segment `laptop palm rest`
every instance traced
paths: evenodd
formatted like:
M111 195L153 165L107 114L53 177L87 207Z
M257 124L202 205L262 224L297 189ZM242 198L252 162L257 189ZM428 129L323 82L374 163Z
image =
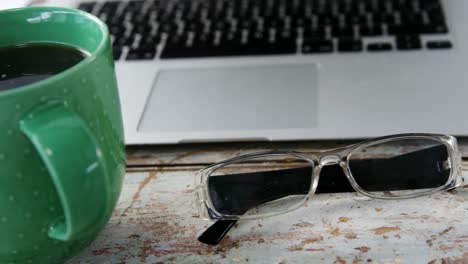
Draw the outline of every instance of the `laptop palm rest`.
M156 77L138 126L138 132L175 132L179 133L190 132L267 130L290 129L304 129L316 127L318 123L318 70L315 64L287 64L281 65L211 68L169 69L159 71Z

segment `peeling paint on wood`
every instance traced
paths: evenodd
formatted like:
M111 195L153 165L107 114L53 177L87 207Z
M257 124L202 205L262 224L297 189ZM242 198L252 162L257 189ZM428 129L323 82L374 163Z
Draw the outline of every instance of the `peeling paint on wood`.
M351 219L347 217L339 217L339 222L344 222L342 223L347 222Z
M214 247L200 244L196 237L209 226L210 222L199 219L196 211L192 206L193 173L200 168L196 166L168 166L147 172L130 172L126 175L123 190L117 207L112 218L106 228L89 248L69 263L248 263L431 263L466 263L468 248L468 189L460 189L454 193L443 192L427 197L395 201L364 199L356 193L328 194L315 195L306 206L287 214L259 220L241 221L221 244Z
M401 229L397 226L393 227L389 227L383 226L385 227L381 227L374 229L374 233L377 234L383 234L394 231L398 231Z
M441 193L426 197L396 201L375 200L366 198L355 193L331 194L322 194L314 196L305 207L284 215L252 221L239 221L220 245L214 247L201 244L196 239L211 223L200 219L192 205L192 192L195 172L207 164L249 153L274 149L308 151L333 148L353 143L349 141L330 142L321 141L317 142L292 142L278 143L254 142L223 144L198 144L134 147L128 147L128 167L121 196L113 216L106 228L89 248L68 263L129 263L284 263L468 263L468 188L460 188L456 191ZM468 139L461 139L459 145L464 156L468 158ZM468 161L463 164L468 169Z
M358 247L354 249L357 250L358 250L363 253L367 253L370 249L369 247L363 246L362 247Z
M352 232L345 234L345 238L350 239L355 239L357 238L357 234L353 232Z

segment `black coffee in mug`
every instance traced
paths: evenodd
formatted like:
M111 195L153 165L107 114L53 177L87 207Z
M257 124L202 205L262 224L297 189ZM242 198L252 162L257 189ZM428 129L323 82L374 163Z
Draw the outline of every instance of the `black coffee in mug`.
M63 71L73 66L89 56L87 52L75 47L69 45L57 43L26 43L10 46L0 47L0 91L5 90L12 89L45 79Z

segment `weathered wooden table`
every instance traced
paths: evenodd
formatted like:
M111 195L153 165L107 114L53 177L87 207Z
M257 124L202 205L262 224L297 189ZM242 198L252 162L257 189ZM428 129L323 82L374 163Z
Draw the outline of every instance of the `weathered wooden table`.
M252 143L135 147L128 148L128 167L120 200L112 218L107 227L90 247L69 263L272 263L464 263L468 263L468 188L461 188L457 190L414 199L397 201L373 200L354 193L316 195L305 207L285 215L258 220L240 222L218 246L207 246L197 242L197 236L209 226L210 222L198 219L196 210L192 208L192 193L195 172L207 164L250 152L273 149L291 149L303 151L335 147L350 142ZM462 152L468 158L468 144L462 140ZM468 161L464 165L468 172Z

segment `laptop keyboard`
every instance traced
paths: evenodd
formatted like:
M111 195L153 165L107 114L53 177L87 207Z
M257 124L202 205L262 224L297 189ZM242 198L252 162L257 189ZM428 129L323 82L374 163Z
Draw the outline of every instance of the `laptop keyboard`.
M142 60L229 56L273 55L284 54L301 54L377 52L450 49L454 45L443 36L449 32L444 12L440 0L189 0L152 0L148 1L130 1L88 2L80 4L78 8L94 14L102 19L108 26L112 36L115 60ZM435 35L440 37L424 43L420 37L427 35Z

